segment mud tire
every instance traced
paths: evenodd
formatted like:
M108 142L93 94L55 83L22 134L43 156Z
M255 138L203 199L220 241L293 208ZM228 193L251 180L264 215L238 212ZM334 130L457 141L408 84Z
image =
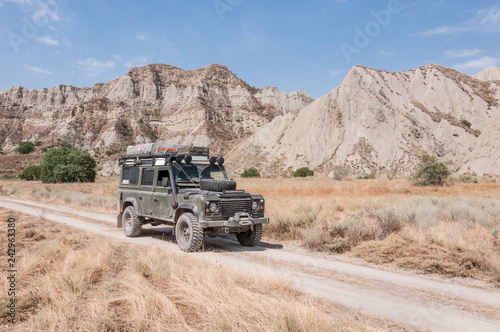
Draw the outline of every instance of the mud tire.
M206 179L202 179L200 182L200 189L208 191L221 192L225 190L236 190L236 181L232 180L226 180Z
M200 250L202 246L203 242L203 230L199 224L198 220L193 214L189 213L183 213L179 218L176 223L175 228L176 226L175 233L177 243L181 250L188 252L195 252Z
M257 224L253 226L253 230L251 229L245 232L235 234L239 242L242 246L252 247L258 244L262 238L263 232L262 224Z
M123 211L122 220L122 225L124 233L127 237L136 237L140 235L142 226L142 223L137 214L133 206L129 206Z

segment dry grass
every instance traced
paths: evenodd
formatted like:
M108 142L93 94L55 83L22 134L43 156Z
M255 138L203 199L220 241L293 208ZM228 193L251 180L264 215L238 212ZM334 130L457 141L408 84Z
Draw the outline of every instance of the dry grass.
M264 237L271 241L295 241L315 250L352 254L380 264L392 264L421 271L456 276L467 276L500 283L500 182L458 183L452 186L438 187L416 187L410 179L388 179L337 181L328 178L250 179L238 179L238 188L245 189L253 193L262 193L266 199L266 214L272 222L265 226ZM3 193L13 197L35 199L102 212L114 213L117 178L100 179L94 184L71 184L47 185L17 181L0 181ZM405 251L389 249L397 246L401 237L407 241ZM425 256L418 248L430 248ZM442 251L433 250L441 243ZM434 267L440 262L444 267ZM412 257L410 263L406 256Z
M186 254L179 254L147 247L140 247L122 243L50 223L42 219L30 217L21 214L16 216L18 273L17 278L18 301L16 330L27 331L209 331L349 331L382 330L346 317L326 303L296 291L290 282L228 269ZM6 322L7 293L1 293L0 301L0 330ZM6 289L6 266L2 263L0 283L2 289ZM0 230L0 236L6 239L6 226ZM2 222L7 216L6 210L0 210ZM2 249L1 261L6 262L5 253Z

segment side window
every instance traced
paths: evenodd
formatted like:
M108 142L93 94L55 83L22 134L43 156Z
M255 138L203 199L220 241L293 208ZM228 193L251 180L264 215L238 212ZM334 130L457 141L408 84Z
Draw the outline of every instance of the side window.
M141 185L146 186L152 186L153 184L154 173L154 169L143 169L142 181Z
M169 178L169 173L168 169L159 169L158 174L158 178L157 185L158 187L162 186L162 179L165 178Z
M136 185L138 184L139 174L139 169L137 168L124 168L123 170L121 183L127 185Z

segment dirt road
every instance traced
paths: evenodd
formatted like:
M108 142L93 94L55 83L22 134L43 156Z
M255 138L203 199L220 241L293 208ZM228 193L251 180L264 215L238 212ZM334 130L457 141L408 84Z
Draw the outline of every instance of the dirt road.
M300 290L330 301L347 308L353 312L384 319L402 326L407 326L409 330L452 331L500 331L500 290L484 283L464 280L452 280L443 278L417 275L402 271L387 271L361 265L363 262L353 262L341 257L308 252L299 248L268 244L252 248L246 248L229 238L206 238L203 252L191 254L228 266L247 270L252 273L271 274L292 279ZM0 206L29 215L37 216L94 233L141 245L145 245L168 249L181 253L174 241L169 228L149 228L139 238L126 238L121 229L115 228L116 216L89 212L58 205L0 197Z

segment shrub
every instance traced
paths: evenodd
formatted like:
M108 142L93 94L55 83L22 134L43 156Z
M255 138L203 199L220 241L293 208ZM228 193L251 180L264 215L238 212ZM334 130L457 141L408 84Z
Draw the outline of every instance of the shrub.
M40 146L42 143L42 141L38 140L36 141L35 141L34 145L36 146Z
M416 184L424 185L428 186L443 185L445 180L450 174L446 164L442 162L437 162L436 157L425 154L422 158L417 171L414 177L419 180Z
M113 152L109 150L106 150L105 153L105 155L109 157L110 156L114 153Z
M340 166L336 166L333 171L332 173L335 180L341 180L346 177L347 177L349 173L349 169L348 167Z
M34 166L29 166L25 168L19 176L20 179L28 181L40 180L41 172L41 166L37 165L32 165Z
M260 177L260 175L257 169L255 168L248 168L250 169L246 169L242 174L241 172L241 177L246 178L256 177Z
M314 172L307 167L303 167L298 169L291 175L294 177L301 177L314 176Z
M72 147L71 143L70 143L66 141L60 141L60 142L59 146L62 147L70 149L72 149Z
M464 119L462 119L461 122L461 124L465 125L466 127L470 128L472 124L468 121Z
M463 183L478 183L478 179L475 177L468 175L462 175L458 177L457 181Z
M26 142L24 142L15 149L17 151L22 154L27 154L31 153L34 149L34 144L28 141Z
M96 173L95 171L96 163L94 159L90 156L88 152L76 148L71 149L64 147L49 149L45 155L44 160L41 165L41 175L40 177L43 183L68 182L94 182Z
M357 176L357 179L375 179L376 177L376 173L377 172L373 171L370 173L366 173L362 175Z

